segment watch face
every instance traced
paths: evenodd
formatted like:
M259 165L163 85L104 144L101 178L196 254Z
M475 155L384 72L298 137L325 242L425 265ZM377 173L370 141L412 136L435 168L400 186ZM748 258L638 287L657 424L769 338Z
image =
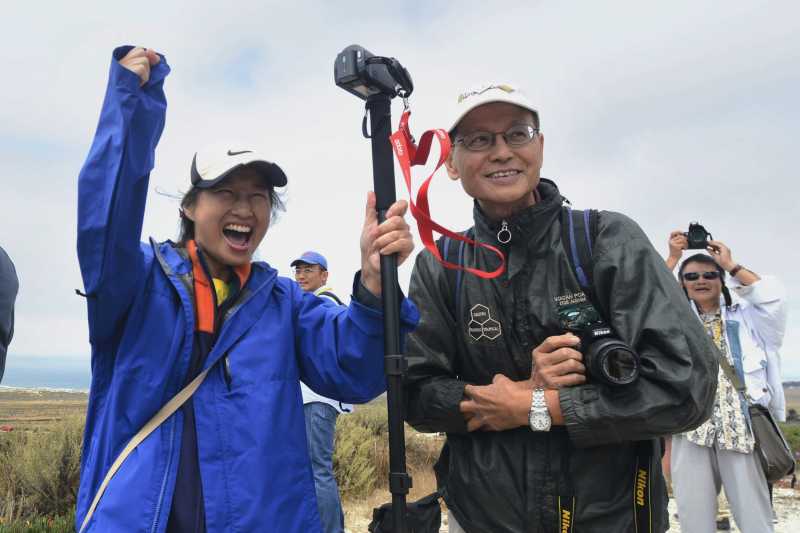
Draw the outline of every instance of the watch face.
M551 419L549 415L545 412L543 413L532 413L530 417L530 424L532 429L536 431L548 431L551 426Z

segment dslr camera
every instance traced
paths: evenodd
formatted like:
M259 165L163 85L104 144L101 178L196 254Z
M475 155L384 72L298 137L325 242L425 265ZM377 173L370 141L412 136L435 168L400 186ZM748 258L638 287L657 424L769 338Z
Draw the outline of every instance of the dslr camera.
M580 344L579 349L583 355L583 361L590 379L613 386L619 386L632 383L639 377L640 357L635 351L614 335L612 328L606 324L594 306L589 301L565 306L559 309L559 317L562 328L580 337Z
M688 239L688 249L707 249L709 240L713 240L713 236L698 222L693 222L689 224L688 231L683 234Z
M364 48L358 45L350 45L337 55L334 66L334 77L336 85L364 100L373 95L381 94L392 98L396 96L407 97L413 92L413 83L407 70L394 58L376 56Z

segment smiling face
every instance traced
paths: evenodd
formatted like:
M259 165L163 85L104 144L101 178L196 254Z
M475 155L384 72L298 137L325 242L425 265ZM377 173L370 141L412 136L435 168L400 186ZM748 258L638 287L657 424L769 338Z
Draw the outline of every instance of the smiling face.
M543 135L537 134L533 141L514 149L506 143L502 135L495 135L494 144L485 151L471 151L465 148L462 143L456 143L446 164L449 176L453 179L459 179L466 193L477 200L484 212L492 219L499 220L535 203L533 191L538 186L543 158ZM477 132L506 132L514 126L521 125L537 126L530 111L512 104L504 103L490 103L476 108L467 114L458 124L456 139Z
M705 312L714 312L719 309L719 304L722 287L722 282L719 276L718 270L714 264L695 262L689 262L683 268L681 281L686 291L689 298L697 304L699 308ZM703 274L712 272L718 275L715 279L707 279ZM698 279L692 280L686 280L687 273L691 279L696 275Z
M213 188L200 190L195 203L184 209L186 216L194 222L194 239L205 254L212 276L227 279L229 268L248 264L269 227L271 207L270 200L270 193L261 174L251 167L241 167Z
M319 265L300 262L295 265L295 279L300 286L304 291L311 292L315 291L326 284L328 276L328 272Z

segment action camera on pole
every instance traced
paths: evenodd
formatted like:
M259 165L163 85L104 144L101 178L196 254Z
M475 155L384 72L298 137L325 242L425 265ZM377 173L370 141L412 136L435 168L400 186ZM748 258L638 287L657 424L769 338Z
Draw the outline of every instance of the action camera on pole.
M373 168L373 178L378 222L386 220L386 212L396 200L393 151L390 143L391 127L391 100L398 96L405 100L413 90L413 84L407 71L396 59L376 56L359 45L351 45L337 55L334 67L335 85L366 101L366 112L362 124L363 135L371 140ZM405 357L401 350L399 317L400 313L400 293L397 270L397 255L380 255L382 301L384 324L384 363L387 385L387 398L389 441L389 488L392 495L392 532L407 533L406 496L413 482L406 470L403 410L403 396L402 383L406 365ZM369 118L369 131L366 127Z

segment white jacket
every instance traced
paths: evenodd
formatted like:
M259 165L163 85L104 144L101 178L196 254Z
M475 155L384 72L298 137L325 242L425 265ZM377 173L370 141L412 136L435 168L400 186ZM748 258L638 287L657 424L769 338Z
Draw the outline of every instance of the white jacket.
M334 399L328 398L318 394L309 388L306 384L301 381L301 391L304 405L309 403L316 402L324 403L332 406L340 413L351 413L354 409L352 404L344 403ZM330 288L331 287L323 286L314 291L315 295L328 301L333 305L338 305L336 301L322 293L327 292L332 292Z
M742 363L747 391L752 400L768 408L778 420L785 421L785 400L781 377L781 360L779 350L783 341L786 325L787 315L786 294L785 289L777 278L770 276L766 276L746 287L730 276L726 282L732 296L732 305L727 308L721 303L723 321L739 322L739 338L742 354ZM732 347L725 330L727 347Z

